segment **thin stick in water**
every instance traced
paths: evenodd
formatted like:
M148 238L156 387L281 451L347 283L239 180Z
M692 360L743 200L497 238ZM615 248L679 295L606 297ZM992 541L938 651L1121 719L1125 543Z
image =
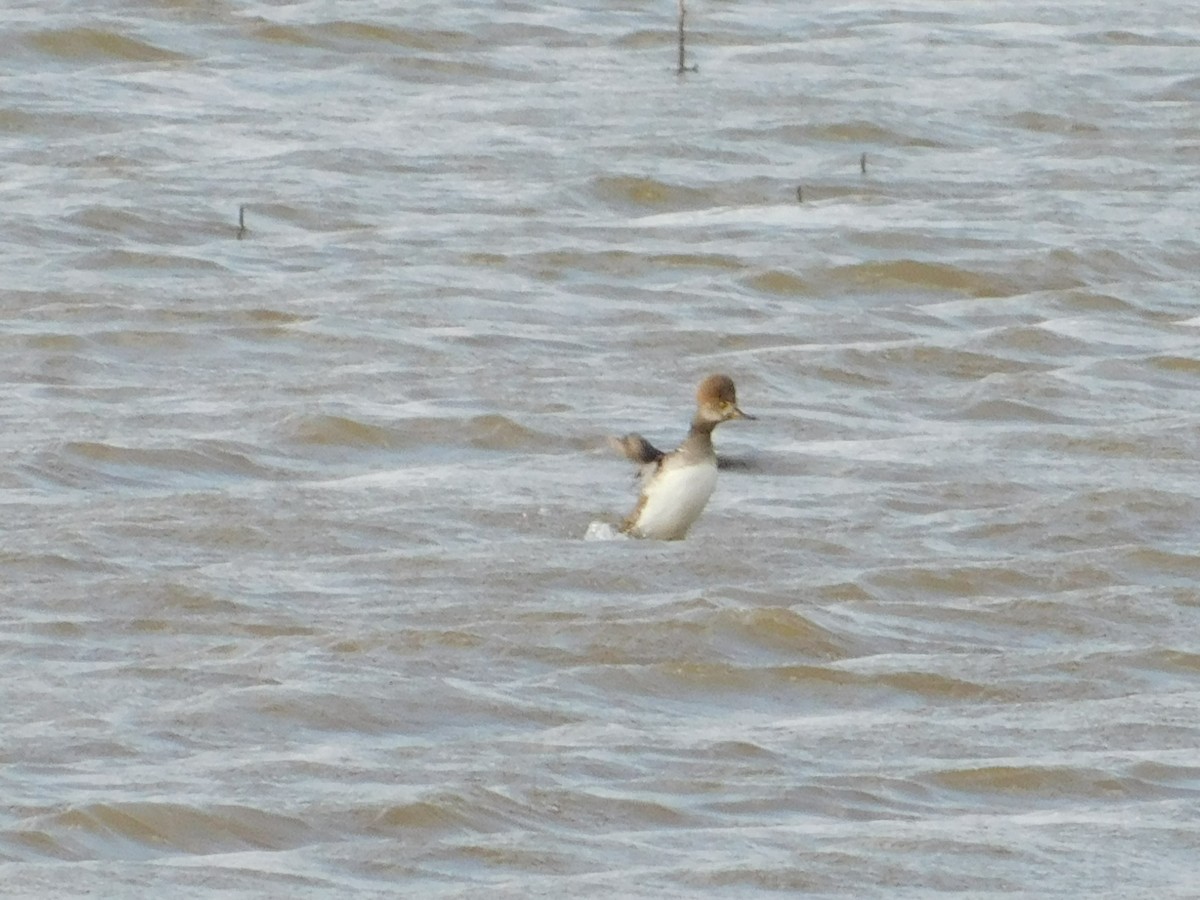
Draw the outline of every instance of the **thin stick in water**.
M802 203L803 199L802 185L798 185L796 188L796 198L797 202Z
M683 74L687 72L698 72L698 66L694 65L690 67L685 65L685 21L686 15L685 0L679 0L678 5L679 10L678 29L678 53L677 74Z
M236 237L238 240L242 240L246 232L245 219L245 204L239 206L238 221L239 225Z
M861 173L865 175L867 171L867 156L866 152L862 152L860 159L860 167Z

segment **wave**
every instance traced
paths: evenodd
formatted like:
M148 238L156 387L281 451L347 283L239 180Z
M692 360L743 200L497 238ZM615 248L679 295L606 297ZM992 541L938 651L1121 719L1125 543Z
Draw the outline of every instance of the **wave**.
M113 62L133 62L156 63L180 61L190 59L186 55L170 50L112 31L89 27L41 30L26 37L24 42L39 52L63 61L82 63Z

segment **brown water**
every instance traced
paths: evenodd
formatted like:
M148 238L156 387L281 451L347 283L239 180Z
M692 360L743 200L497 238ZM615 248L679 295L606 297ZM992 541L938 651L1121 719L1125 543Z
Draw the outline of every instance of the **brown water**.
M597 5L103 2L9 4L0 26L0 281L3 467L0 539L0 895L125 896L752 896L780 891L832 897L1015 896L1196 897L1200 886L1200 412L1200 99L1198 10L1187 4L851 4L691 3L691 75L674 75L673 3ZM751 421L717 432L727 466L708 510L685 543L583 540L592 521L614 521L633 504L630 474L603 438L632 429L668 446L683 433L695 382L711 370L731 373Z

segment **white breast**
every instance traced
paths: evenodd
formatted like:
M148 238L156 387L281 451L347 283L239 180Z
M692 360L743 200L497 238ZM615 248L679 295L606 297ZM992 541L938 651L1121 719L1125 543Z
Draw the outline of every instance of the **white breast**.
M716 463L702 463L688 466L666 468L658 473L644 488L645 501L641 506L640 513L630 529L639 536L663 540L682 539L704 509L715 487L717 472Z

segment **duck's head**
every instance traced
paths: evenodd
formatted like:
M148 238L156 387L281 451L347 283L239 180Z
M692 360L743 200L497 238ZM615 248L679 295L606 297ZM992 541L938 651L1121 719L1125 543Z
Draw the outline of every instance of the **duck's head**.
M699 386L696 393L697 407L697 419L704 422L715 424L734 419L751 419L755 418L740 410L737 405L735 384L731 378L723 374L713 374L704 379Z

